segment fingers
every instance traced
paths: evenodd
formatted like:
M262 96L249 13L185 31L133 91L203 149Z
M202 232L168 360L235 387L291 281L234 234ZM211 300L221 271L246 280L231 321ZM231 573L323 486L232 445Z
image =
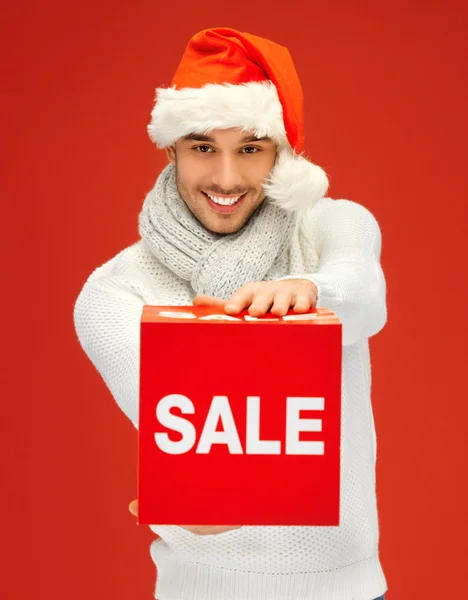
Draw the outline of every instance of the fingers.
M138 516L138 500L135 500L130 503L128 508L129 508L130 513L134 515L134 516Z
M259 317L264 316L269 312L277 316L282 316L286 315L292 305L296 312L307 312L311 306L311 299L309 294L305 292L297 292L292 288L284 286L279 291L277 285L263 282L262 284L247 284L239 289L227 302L225 306L225 312L229 314L237 314L246 308L251 316Z
M312 305L312 300L309 294L277 293L274 298L274 302L270 312L277 316L282 316L286 315L292 306L295 313L304 313L309 311Z
M307 280L303 281L295 281L296 287L291 288L277 292L271 312L278 316L284 316L292 306L295 313L305 313L307 312L316 305L316 289L315 285Z
M190 531L198 535L214 535L241 528L241 526L211 526L191 525L189 526L181 526L182 528Z
M271 309L271 313L277 316L283 316L287 314L292 303L294 296L293 292L277 292L274 297L274 301L273 306Z
M248 312L252 316L256 317L265 315L269 311L272 304L275 298L274 292L266 290L262 292L258 292L254 297Z
M197 295L193 300L193 305L195 306L200 305L223 306L224 306L226 302L227 301L222 299L210 296L204 295Z
M295 300L293 310L297 313L301 313L308 312L312 306L313 302L312 301L311 295L307 294L297 294Z
M247 284L242 287L230 297L225 306L225 312L232 315L240 313L242 310L251 304L254 298L255 290L255 286L251 284Z
M254 282L243 285L227 300L204 295L197 295L193 301L193 305L207 305L224 307L226 313L232 315L238 314L247 308L250 315L256 317L265 316L269 311L275 316L285 316L292 306L295 313L303 313L307 312L316 305L316 286L308 280L287 280L279 282Z

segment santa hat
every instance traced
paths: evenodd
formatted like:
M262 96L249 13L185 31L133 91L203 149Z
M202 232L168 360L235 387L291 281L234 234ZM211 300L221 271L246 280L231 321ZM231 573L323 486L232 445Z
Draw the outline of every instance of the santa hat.
M148 128L149 137L161 148L172 145L178 138L193 133L207 134L214 129L240 128L245 131L253 131L257 137L269 136L278 144L277 160L264 185L265 193L273 203L287 210L297 210L307 208L324 196L328 188L328 179L323 169L304 158L303 96L302 89L295 67L288 49L269 40L229 28L212 28L196 33L189 42L172 81L171 87L156 89L155 103Z

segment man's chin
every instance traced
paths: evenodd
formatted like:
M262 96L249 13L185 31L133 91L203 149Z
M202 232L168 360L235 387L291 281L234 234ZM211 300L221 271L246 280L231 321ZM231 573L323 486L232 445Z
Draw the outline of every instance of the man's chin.
M226 224L217 226L213 224L204 225L206 229L213 233L220 235L230 235L236 233L242 229L246 225L245 221L240 224L236 225L230 225Z

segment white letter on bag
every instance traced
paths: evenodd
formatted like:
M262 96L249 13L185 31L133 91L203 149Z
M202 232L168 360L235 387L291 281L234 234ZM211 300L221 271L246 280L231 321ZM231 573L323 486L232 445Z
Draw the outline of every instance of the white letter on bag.
M243 451L234 419L227 396L214 396L204 425L196 451L196 453L206 454L210 452L211 445L215 443L220 444L227 444L230 454L242 454ZM223 425L223 431L216 431L216 428L220 417Z
M154 435L156 444L162 451L168 454L182 454L191 450L195 443L196 437L196 431L194 425L189 421L180 416L171 414L169 410L173 407L179 407L184 414L193 414L195 411L194 406L190 399L180 394L171 394L162 398L158 403L156 409L156 415L159 422L166 427L182 434L182 439L179 441L171 441L167 433L163 432L158 432Z
M257 396L247 396L247 413L246 436L246 454L272 454L279 455L281 452L281 442L277 440L260 440L260 398Z
M322 431L322 419L301 419L299 416L299 410L324 410L324 398L316 397L287 397L287 404L286 431L286 454L324 455L324 441L299 441L299 431Z

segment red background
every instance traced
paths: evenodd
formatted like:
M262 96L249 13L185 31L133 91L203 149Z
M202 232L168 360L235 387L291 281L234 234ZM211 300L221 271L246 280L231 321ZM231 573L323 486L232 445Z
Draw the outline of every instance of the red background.
M262 0L253 3L116 1L42 2L30 0L4 3L0 25L2 84L1 138L4 179L1 208L3 334L2 409L2 597L10 599L151 599L156 576L148 548L154 536L148 527L138 527L126 506L136 497L137 433L117 406L77 342L72 323L73 304L89 272L138 239L137 216L143 200L166 161L145 134L156 85L169 83L189 36L201 29L216 26L233 27L273 39L290 49L303 84L306 101L306 150L331 176L330 197L351 199L369 207L379 221L383 236L382 262L388 285L388 324L371 342L374 411L378 440L377 480L381 538L380 555L389 586L386 600L437 600L459 596L465 576L467 526L466 445L466 260L467 256L466 125L467 3L460 0L401 2L312 1L291 7Z

